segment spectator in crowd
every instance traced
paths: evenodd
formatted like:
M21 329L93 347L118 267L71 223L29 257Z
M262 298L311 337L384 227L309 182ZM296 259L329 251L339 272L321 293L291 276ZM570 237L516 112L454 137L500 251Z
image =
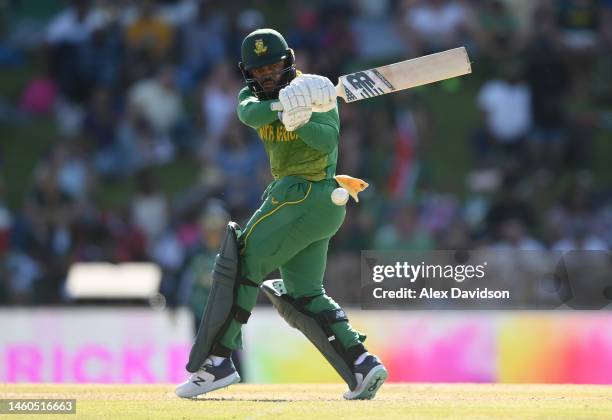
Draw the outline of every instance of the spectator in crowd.
M293 46L293 48L301 52L295 56L301 57L303 53L312 54L318 49L321 43L320 26L320 17L317 10L305 3L299 5L294 11L293 17L295 24L289 29L287 39L288 44Z
M58 179L57 167L52 164L46 163L40 167L36 175L36 182L28 203L29 220L31 227L32 238L40 248L45 250L49 253L49 257L65 255L69 251L71 241L70 232L70 223L74 216L75 202L73 198L61 189Z
M228 37L228 18L223 11L218 11L213 7L212 0L198 2L196 15L181 29L182 61L182 74L184 78L184 88L192 88L197 81L210 74L216 64L224 61L228 53L227 41Z
M593 222L593 231L597 232L598 236L603 240L606 245L608 250L612 249L612 202L609 201L604 204L595 210L595 218Z
M544 245L529 235L524 222L518 218L508 218L501 223L499 227L499 236L497 241L493 243L493 249L502 250L539 251L544 249Z
M531 90L522 77L522 71L517 63L511 63L502 68L502 77L485 82L479 91L477 97L477 104L482 116L482 127L477 135L478 152L481 158L498 155L496 160L500 159L500 154L514 156L515 159L522 159L527 135L530 133L532 123Z
M371 248L372 238L376 230L376 212L368 208L357 208L347 207L347 215L343 227L334 237L329 248L329 254L333 255L336 253L343 255Z
M261 146L241 124L234 122L229 128L221 142L219 150L214 160L214 164L224 176L222 180L223 196L225 202L232 215L241 213L240 209L251 208L258 203L262 192L260 174L260 169L265 161L265 156Z
M48 162L43 162L35 175L35 185L26 205L28 246L28 252L17 254L16 258L23 260L29 274L24 274L18 269L16 276L30 281L34 278L38 278L37 286L41 301L52 302L57 302L61 300L61 288L66 276L73 240L71 227L76 213L75 201L67 194L62 191L58 182L57 169Z
M128 49L128 53L134 55L142 55L152 59L157 63L169 58L171 50L174 44L174 30L169 23L160 18L156 17L156 5L155 1L149 0L142 0L139 6L138 15L135 20L126 27L125 32L125 42Z
M147 119L136 113L130 113L121 122L118 127L116 132L117 138L118 150L122 153L124 153L120 168L125 172L122 173L131 175L140 170L168 163L175 157L176 149L169 136L156 132Z
M485 221L490 240L504 243L509 242L513 243L523 239L524 235L536 225L536 218L534 210L523 193L521 179L514 173L511 172L506 174L497 197L494 200L488 209Z
M555 25L553 11L544 7L536 10L533 23L534 33L526 53L526 79L531 91L531 104L533 112L533 130L530 136L528 146L532 164L538 166L555 167L561 161L567 142L567 121L564 107L566 99L571 87L571 76L565 60L564 53L558 39L558 32Z
M351 3L345 1L336 3L331 2L323 6L321 11L322 23L320 38L320 50L323 54L317 54L313 67L319 73L324 74L335 81L341 74L340 70L355 56L356 49L355 42L355 38L351 29L349 18L353 12Z
M90 197L94 181L94 175L85 152L85 146L80 139L76 139L59 143L58 147L53 150L49 162L50 165L57 174L57 182L61 192L69 197L76 202L81 201L87 201Z
M152 262L156 263L161 270L162 274L162 280L159 291L165 296L166 303L172 307L175 307L177 303L177 297L179 278L179 274L184 263L186 250L181 243L177 231L173 225L168 225L166 229L158 235L150 246L149 255Z
M571 226L575 225L579 228L578 231L591 231L595 224L592 197L592 180L587 176L579 176L572 180L565 188L557 202L556 202L546 210L545 221L546 236L551 244L557 243L570 233L568 230ZM591 224L585 226L586 220L592 220ZM581 221L577 226L575 221Z
M41 303L35 293L36 288L43 280L43 270L40 264L27 253L15 250L0 256L0 273L2 277L0 281L0 290L4 289L7 294L8 301L13 304L22 304Z
M573 250L586 251L606 251L608 248L603 240L590 231L588 221L581 218L575 218L572 222L566 229L567 233L565 237L564 237L552 246L552 251L569 251Z
M127 165L131 173L135 169L166 163L172 160L176 152L177 143L180 143L180 135L184 117L182 99L175 83L175 69L170 66L162 66L155 78L143 79L130 88L127 94L127 113L118 130L118 142L121 152L126 152L130 159Z
M22 111L31 115L50 115L57 99L58 87L54 79L50 73L49 69L36 76L29 81L21 96L19 106Z
M582 51L595 48L598 42L598 36L597 32L598 28L599 10L598 0L559 0L557 3L558 10L557 14L558 24L564 44L571 50L577 51Z
M137 119L142 118L145 123L153 129L156 134L167 135L171 134L177 127L180 122L183 112L182 99L175 83L175 69L170 66L164 66L160 70L155 78L142 80L131 87L127 94L128 110L132 117Z
M80 47L78 59L84 76L90 86L102 86L110 88L118 83L120 76L121 67L124 53L124 48L121 42L121 28L118 21L105 14L103 18L92 29L90 34Z
M62 94L69 102L80 103L87 99L90 90L90 86L87 73L83 68L80 60L83 46L88 42L90 36L94 30L100 27L106 18L103 12L91 8L90 0L71 0L71 6L54 18L49 25L47 31L47 41L50 46L52 71Z
M474 247L468 226L461 218L455 218L449 226L448 228L440 232L437 237L437 242L440 250L468 250Z
M346 174L351 173L360 173L360 168L362 164L362 152L363 154L362 141L363 134L356 126L350 126L347 130L343 132L343 153L338 166L338 173Z
M136 192L132 201L131 212L131 217L133 225L144 233L148 246L152 246L154 242L169 226L170 206L168 199L160 189L155 176L151 170L143 170L138 174Z
M414 250L423 250L430 249L433 245L433 238L423 225L421 216L418 209L414 205L408 204L399 207L394 213L389 224L383 224L376 233L374 241L374 248L382 250L395 250L399 249Z
M71 255L73 262L118 262L113 248L125 246L125 243L113 242L117 239L124 239L115 237L105 224L100 215L92 212L85 218L80 218L74 221L71 231L72 233L72 250ZM132 261L138 261L135 257Z
M99 174L105 177L111 177L128 174L128 163L130 150L122 150L117 134L117 128L121 117L120 111L116 105L112 103L113 99L110 90L103 87L98 87L94 91L88 103L86 110L82 128L84 134L90 139L92 147L94 167Z
M218 63L207 81L202 88L201 95L201 99L203 118L204 122L205 136L207 142L218 143L220 137L226 132L234 117L237 101L236 93L240 88L236 81L233 67L226 60ZM217 148L215 147L210 153L214 153Z
M469 21L469 31L476 41L480 49L479 54L485 57L496 60L501 59L507 59L517 53L521 47L523 39L518 30L518 24L515 17L510 11L505 1L501 0L486 0L477 3L477 10L473 13L473 17Z
M109 254L107 258L117 263L135 261L137 262L148 261L150 257L148 253L147 244L147 238L144 232L132 221L130 209L124 207L115 213L108 214L100 221L101 225L106 231L106 236L112 244L109 250Z
M468 20L468 10L460 1L434 0L404 0L403 26L407 42L412 44L412 50L415 57L455 47L462 45L462 41Z

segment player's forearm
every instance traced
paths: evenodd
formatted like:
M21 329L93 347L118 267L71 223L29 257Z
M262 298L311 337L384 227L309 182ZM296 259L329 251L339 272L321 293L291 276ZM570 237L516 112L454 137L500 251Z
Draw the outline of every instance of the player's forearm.
M303 126L295 130L295 133L308 145L322 152L327 153L332 152L337 145L339 133L337 127L323 123L316 122L311 120Z
M237 109L238 117L242 123L253 128L258 128L264 125L274 122L277 118L277 112L270 109L270 104L274 101L260 101L255 98L251 97L241 101L239 104Z

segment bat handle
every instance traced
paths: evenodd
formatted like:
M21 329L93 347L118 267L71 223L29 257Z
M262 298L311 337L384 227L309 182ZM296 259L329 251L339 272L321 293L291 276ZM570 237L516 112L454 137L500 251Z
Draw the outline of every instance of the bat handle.
M278 102L275 102L271 103L270 107L272 111L283 111L283 108L280 102L276 101Z

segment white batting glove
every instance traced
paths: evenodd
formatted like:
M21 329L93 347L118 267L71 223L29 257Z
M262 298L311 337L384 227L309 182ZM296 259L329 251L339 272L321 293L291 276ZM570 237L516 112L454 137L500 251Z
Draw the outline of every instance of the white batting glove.
M279 91L279 100L283 108L283 112L279 113L279 119L284 125L287 131L293 131L307 123L310 119L312 114L312 98L309 89L301 82L296 79L289 85Z
M326 77L312 74L304 74L299 76L296 80L301 80L308 88L311 94L313 109L314 112L325 112L329 111L337 106L336 93L335 85Z

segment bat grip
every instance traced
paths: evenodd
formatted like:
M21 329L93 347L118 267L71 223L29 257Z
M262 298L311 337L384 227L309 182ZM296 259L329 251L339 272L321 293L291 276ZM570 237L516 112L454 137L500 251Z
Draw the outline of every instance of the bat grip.
M270 107L272 111L279 111L277 112L283 111L283 108L280 102L276 101L278 102L275 102L271 103Z

